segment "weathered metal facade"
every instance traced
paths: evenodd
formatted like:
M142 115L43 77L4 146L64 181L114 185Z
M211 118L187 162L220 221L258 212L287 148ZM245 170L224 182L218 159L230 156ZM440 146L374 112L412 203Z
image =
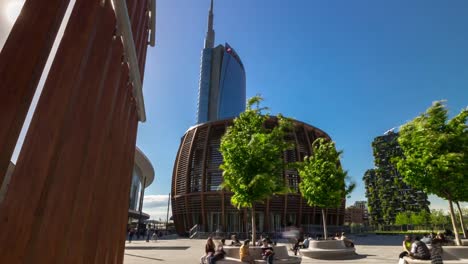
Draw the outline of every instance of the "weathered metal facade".
M76 0L72 12L49 73L24 142L4 200L0 205L0 222L5 229L0 234L0 263L122 263L126 231L129 197L138 121L144 121L144 111L135 83L142 82L149 35L150 18L149 11L151 0L128 0L123 15L130 17L131 39L123 39L122 21L114 8L119 8L116 0L113 7L110 0ZM70 0L51 0L47 1L27 0L0 54L0 181L1 183L40 77ZM129 60L128 48L132 41L133 51L137 56ZM131 77L135 67L139 68L140 76Z
M176 229L179 234L186 234L194 225L199 225L201 230L207 232L216 232L214 231L244 233L249 232L249 210L239 210L232 206L230 201L231 193L218 189L218 185L222 183L222 171L218 168L222 161L222 156L219 150L221 137L233 120L228 119L198 125L189 129L182 138L174 166L172 182L172 208ZM290 187L297 192L291 194L274 197L256 205L257 222L258 232L277 232L289 224L308 228L308 227L321 224L321 209L308 206L299 193L298 186L300 180L296 170L285 170L284 176ZM311 143L318 137L330 138L327 134L319 129L299 121L293 121L295 129L286 139L295 143L296 149L284 152L284 162L293 162L302 160L311 153ZM344 201L340 208L327 210L328 225L343 226L344 218ZM276 125L276 119L272 118L265 124L268 128Z

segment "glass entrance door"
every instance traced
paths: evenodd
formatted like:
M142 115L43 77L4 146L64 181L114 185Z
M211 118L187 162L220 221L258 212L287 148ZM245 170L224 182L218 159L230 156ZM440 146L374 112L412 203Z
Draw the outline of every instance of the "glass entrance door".
M208 231L211 232L216 232L219 227L220 229L221 223L221 213L219 212L211 212L209 213L208 224Z

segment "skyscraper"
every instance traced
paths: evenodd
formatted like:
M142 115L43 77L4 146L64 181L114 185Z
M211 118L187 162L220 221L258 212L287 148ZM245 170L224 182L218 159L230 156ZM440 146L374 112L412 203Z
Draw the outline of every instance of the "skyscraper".
M398 133L390 131L384 135L375 138L372 144L374 155L375 168L366 171L363 179L365 183L366 191L366 196L368 199L368 208L370 215L371 224L375 225L380 224L385 224L387 225L394 224L397 212L418 212L423 210L429 211L429 203L427 195L421 190L416 189L404 183L402 177L395 166L391 161L394 157L403 155L398 142Z
M213 12L213 1L211 1L208 20L208 27L201 62L197 125L193 126L187 130L180 143L173 170L171 195L173 219L177 232L181 235L186 235L186 231L190 230L189 237L204 237L216 231L236 233L241 237L247 237L251 231L250 210L237 208L231 204L232 193L220 188L223 181L223 172L220 168L224 158L219 150L222 136L240 113L245 110L246 100L246 83L244 67L239 57L232 47L227 44L214 47ZM275 195L264 201L255 205L256 232L280 232L285 226L292 225L300 226L306 233L321 233L322 210L308 205L300 195L298 187L300 178L296 170L289 168L283 171L284 181L292 191L284 195ZM286 151L283 156L284 163L292 163L301 161L312 152L310 144L318 138L331 139L324 131L297 120L292 120L294 127L284 140L295 144L295 149ZM327 224L330 232L340 231L344 221L345 199L340 207L327 209ZM276 118L270 117L264 124L268 130L278 125Z
M240 114L245 109L246 99L246 79L244 66L238 55L229 44L221 45L214 47L215 33L213 29L213 0L211 2L208 19L208 27L206 35L204 48L202 52L199 91L197 119L197 123L201 123L234 117Z

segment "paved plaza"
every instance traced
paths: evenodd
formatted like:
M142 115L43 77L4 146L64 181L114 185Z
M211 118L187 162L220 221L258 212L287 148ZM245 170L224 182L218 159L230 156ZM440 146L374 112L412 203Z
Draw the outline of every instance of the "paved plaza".
M176 239L172 240L159 240L155 242L135 241L130 244L127 242L126 246L124 264L174 263L183 264L195 264L199 263L200 256L204 253L204 248L205 240ZM402 237L396 236L382 236L370 235L359 237L351 237L356 243L356 251L358 255L355 259L345 260L320 260L303 257L302 263L367 263L394 264L398 263L398 256L401 251L401 245Z

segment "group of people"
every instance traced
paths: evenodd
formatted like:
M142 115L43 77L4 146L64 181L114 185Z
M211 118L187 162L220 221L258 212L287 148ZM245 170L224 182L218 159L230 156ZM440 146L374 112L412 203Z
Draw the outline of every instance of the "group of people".
M442 253L442 246L448 243L443 233L436 234L438 235L433 234L429 236L422 238L419 236L415 236L414 238L410 235L406 235L402 243L404 251L399 255L400 263L405 263L402 257L408 256L415 259L427 260L431 260L431 264L443 264ZM426 243L431 244L431 250L427 247Z
M205 247L205 255L202 256L200 260L201 264L215 264L217 261L225 258L226 253L223 248L225 242L224 238L221 243L216 246L214 242L212 237L208 237ZM235 235L231 236L231 246L240 246L239 251L239 257L242 262L247 262L251 264L255 264L255 259L250 253L249 249L251 241L247 239L242 244ZM268 237L263 237L261 240L261 254L263 259L269 264L273 264L275 254L272 242Z
M157 230L153 229L143 229L137 230L136 228L130 227L127 230L127 239L130 244L136 235L136 239L139 240L141 236L142 237L146 237L146 242L149 242L150 240L157 241L158 239L158 237L162 236L161 230L160 232L159 230L159 236Z
M215 262L222 259L225 257L226 253L223 249L223 245L221 244L215 246L214 242L211 236L207 240L205 247L205 255L201 257L201 261L200 259L201 264L212 264L217 263Z
M274 258L275 252L274 254L273 244L271 244L271 240L269 238L265 237L266 238L261 239L261 245L257 244L259 246L261 246L262 253L261 254L263 259L269 264L273 264ZM254 264L255 260L255 258L254 257L250 255L249 248L250 240L246 239L240 249L239 254L241 262L247 262L251 264Z
M292 245L291 249L294 253L296 256L300 248L308 248L311 240L313 240L314 239L310 236L306 235L302 241L301 240L300 238L292 238ZM354 247L354 242L350 239L346 237L344 232L340 233L336 233L334 237L331 239L336 240L341 240L343 241L345 246L348 247Z

